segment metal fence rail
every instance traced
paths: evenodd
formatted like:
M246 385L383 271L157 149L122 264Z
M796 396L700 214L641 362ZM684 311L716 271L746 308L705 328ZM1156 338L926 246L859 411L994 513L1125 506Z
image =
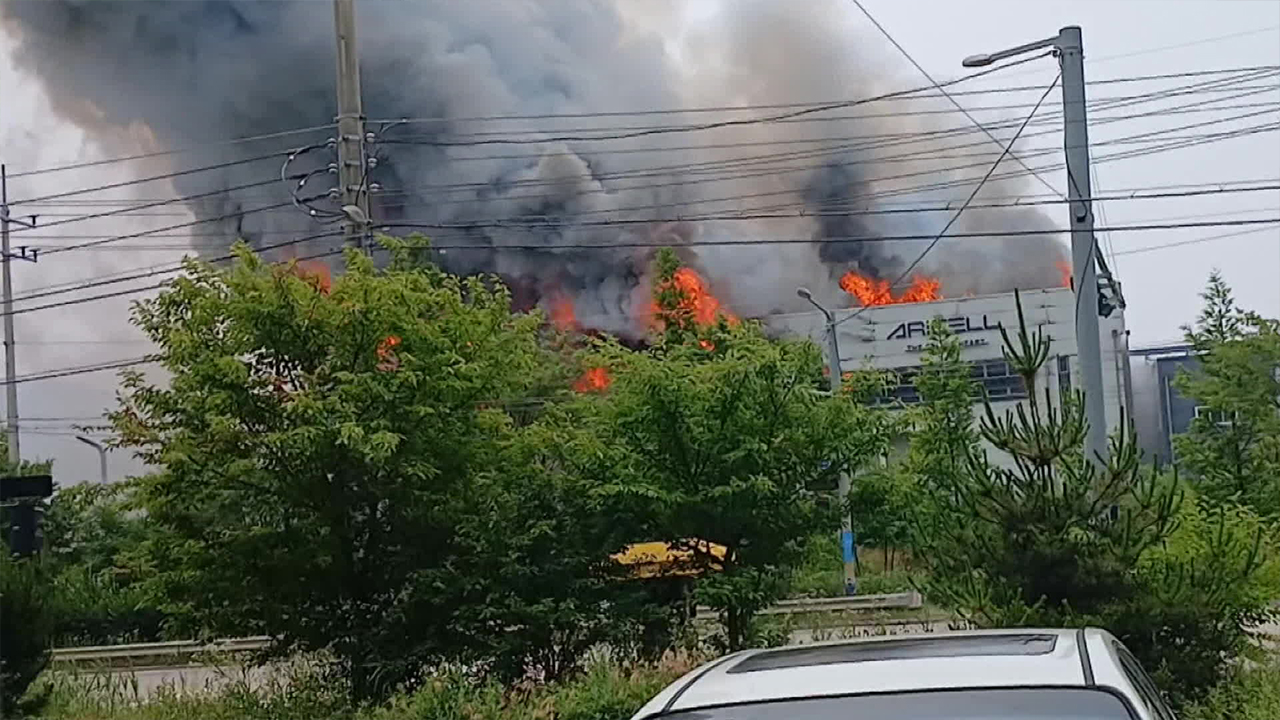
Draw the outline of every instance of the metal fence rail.
M183 641L64 648L52 650L52 661L56 664L85 667L106 666L135 668L174 667L205 664L210 658L248 654L266 649L270 643L270 637L257 636L216 640L211 642ZM919 609L923 607L923 598L916 592L892 594L785 600L763 611L764 615L795 615L817 613L860 613L885 610ZM1250 633L1264 642L1280 642L1280 624L1272 623L1248 629ZM709 608L698 607L696 617L698 621L713 621L717 614Z
M101 666L153 667L198 664L201 658L211 656L226 656L258 652L268 647L271 638L264 636L222 639L209 642L181 641L61 648L52 651L52 661L58 664L84 666ZM761 612L768 615L787 615L829 612L861 612L898 609L913 609L923 607L922 598L917 592L845 597L784 600ZM717 615L709 608L699 607L696 616L697 620L713 620Z

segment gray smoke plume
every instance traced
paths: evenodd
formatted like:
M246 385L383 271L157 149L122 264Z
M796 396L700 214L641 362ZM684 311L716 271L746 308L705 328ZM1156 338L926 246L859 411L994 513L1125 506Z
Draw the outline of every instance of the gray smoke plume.
M889 62L860 46L847 5L826 0L746 0L727 4L714 28L684 37L677 57L662 29L678 25L678 3L649 3L641 10L607 0L365 0L357 4L365 113L370 118L414 118L379 135L375 217L403 235L417 225L439 245L438 261L454 272L497 272L510 283L519 303L528 306L560 294L570 297L583 326L633 333L652 248L634 245L690 245L686 253L737 313L746 316L803 309L793 292L806 284L837 304L850 305L835 283L850 268L877 277L895 277L918 255L925 242L856 242L853 238L935 233L947 219L939 214L865 215L888 192L895 202L962 199L969 185L916 192L912 187L981 176L983 168L959 170L920 151L929 145L873 143L860 139L957 125L948 116L882 117L894 111L946 105L878 103L793 121L596 141L561 139L753 116L767 111L700 113L694 108L815 102L857 98L918 83L917 78L879 76ZM335 115L332 12L329 1L182 0L9 0L0 5L3 26L18 41L14 61L42 81L58 112L105 140L126 127L144 127L160 147L177 148L330 123ZM230 190L280 174L279 158L174 178L176 193L214 195L188 204L197 218L234 217L200 228L243 237L261 249L326 229L298 211L245 212L289 198L282 184ZM1053 236L946 240L919 268L941 276L947 294L984 293L1056 285L1063 248ZM326 139L331 130L236 145L217 145L173 160L175 169L261 155ZM955 227L960 232L1054 228L1045 215L1029 208L1015 213L974 210ZM273 250L277 256L314 254L338 245L333 238ZM703 221L696 215L743 213L797 214L775 219ZM1026 192L1024 180L992 182L988 195ZM709 241L769 241L804 240L799 244L705 245ZM301 169L332 161L325 149L298 161ZM682 113L618 116L607 113L678 108ZM302 194L332 182L322 174ZM467 144L503 137L520 143ZM607 219L651 221L609 225Z

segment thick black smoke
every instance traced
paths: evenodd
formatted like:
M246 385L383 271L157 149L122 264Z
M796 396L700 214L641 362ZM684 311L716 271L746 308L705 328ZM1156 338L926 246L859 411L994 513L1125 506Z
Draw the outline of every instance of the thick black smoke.
M677 64L663 38L651 31L677 21L662 17L667 5L645 6L647 30L608 0L364 0L357 4L365 115L417 120L385 131L377 150L384 159L371 176L386 189L375 200L376 218L404 234L420 226L479 224L483 227L431 230L444 265L455 272L495 272L506 278L526 305L557 291L571 296L582 324L622 332L631 330L651 250L621 245L812 238L813 245L698 246L690 255L738 313L746 315L797 309L794 288L805 283L836 299L834 279L848 269L889 277L918 252L919 243L857 243L848 238L929 232L946 218L841 214L857 198L905 186L877 178L928 164L877 166L877 152L813 154L885 127L865 120L765 125L594 142L554 140L628 127L706 122L706 114L616 116L616 111L817 101L864 96L908 81L881 79L836 18L849 17L844 3L747 0L727 4L717 30L689 41ZM144 126L161 147L177 148L330 123L335 115L333 13L328 0L8 0L0 5L0 21L19 40L14 62L41 79L60 113L106 138L122 127ZM932 255L921 270L944 272L944 289L957 294L1055 285L1061 247L1050 237L1006 243L954 242ZM248 212L289 197L280 184L219 193L189 205L199 219L233 215L219 227L263 249L325 228L298 212ZM185 196L260 182L280 173L279 160L266 160L173 179L174 189ZM175 168L258 155L325 139L323 133L210 148L174 161ZM776 207L811 211L797 220L679 221L701 213L722 214ZM720 168L710 164L790 148L811 152L795 160ZM970 231L1016 225L1000 214L975 215L960 224ZM815 143L730 150L704 146L798 138ZM304 255L334 247L338 240L328 239L276 251ZM1027 210L1017 227L1053 227L1043 215ZM457 145L497 137L523 139L515 144ZM599 225L610 218L656 220L650 224ZM316 151L305 162L329 162L326 151ZM533 224L533 228L496 227L497 221ZM321 175L302 194L332 182ZM956 193L942 190L931 197L952 200ZM525 119L500 121L477 119L516 115Z

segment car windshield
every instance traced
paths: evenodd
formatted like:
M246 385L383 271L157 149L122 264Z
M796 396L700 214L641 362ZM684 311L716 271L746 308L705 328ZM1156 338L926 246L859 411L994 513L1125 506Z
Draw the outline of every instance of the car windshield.
M1124 702L1115 696L1103 690L1055 688L1029 689L992 689L918 692L775 701L676 712L662 717L674 720L775 720L781 718L792 720L1128 720L1135 719Z

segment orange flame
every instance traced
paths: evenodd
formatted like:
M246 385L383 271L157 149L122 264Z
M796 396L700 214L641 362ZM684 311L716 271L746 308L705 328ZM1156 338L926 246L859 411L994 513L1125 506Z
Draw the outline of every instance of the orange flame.
M549 317L553 325L561 331L572 331L578 329L573 300L560 294L549 300Z
M889 280L871 278L860 274L855 271L849 271L841 279L839 283L842 289L854 296L862 306L873 306L904 303L926 302L943 299L940 290L940 281L936 278L925 276L916 276L912 278L910 286L898 296L894 296Z
M724 308L721 302L711 293L702 277L691 268L683 267L676 270L670 282L678 292L680 297L676 310L679 314L690 317L697 326L708 327L714 325L718 317L723 316L730 325L738 325L739 319ZM654 301L649 309L655 325L661 325L661 310Z
M1059 260L1054 262L1060 274L1062 287L1071 288L1073 285L1073 275L1071 263L1063 260Z
M573 388L576 392L584 393L587 392L602 392L610 386L612 381L607 369L603 367L596 367L588 370L574 383Z
M303 260L294 262L291 272L298 277L310 283L320 294L328 294L331 288L332 280L328 266L322 262Z
M376 368L383 371L390 371L399 368L399 360L394 351L401 343L401 339L395 335L389 335L378 344L376 351L379 361Z

